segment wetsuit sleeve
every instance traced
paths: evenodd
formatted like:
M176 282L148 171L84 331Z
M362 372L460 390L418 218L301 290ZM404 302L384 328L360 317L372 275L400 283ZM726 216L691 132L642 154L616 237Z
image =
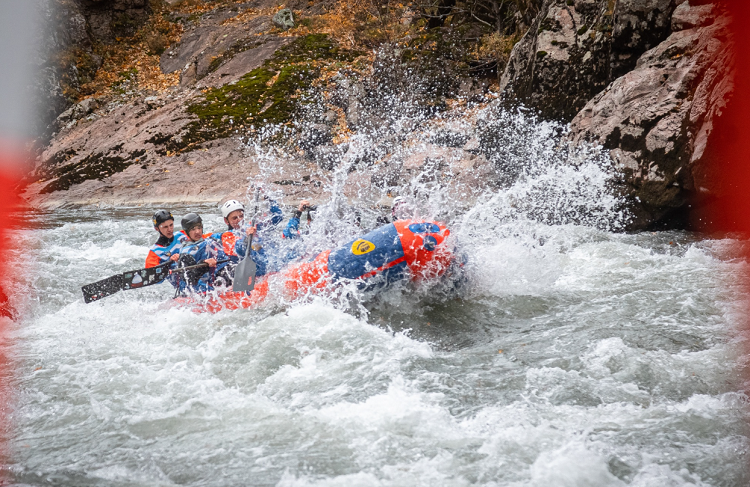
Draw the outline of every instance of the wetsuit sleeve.
M286 227L283 232L283 236L290 239L299 238L299 227L301 212L295 211L294 215L290 218L288 222Z
M267 273L268 258L263 247L258 250L251 250L251 258L256 262L256 276L261 276ZM245 256L246 235L242 235L236 239L234 247L235 253L243 260Z
M179 278L181 277L179 273L170 273L167 278L167 280L172 286L181 290L185 288L185 284L183 280Z
M224 251L221 241L219 239L213 246L209 256L216 258L218 260L225 260L229 257Z
M147 268L155 267L161 264L161 261L159 257L153 250L149 250L146 260L145 265L146 269Z
M280 224L283 220L283 212L282 210L275 201L271 200L270 203L270 211L272 215L271 222L271 226L276 226Z

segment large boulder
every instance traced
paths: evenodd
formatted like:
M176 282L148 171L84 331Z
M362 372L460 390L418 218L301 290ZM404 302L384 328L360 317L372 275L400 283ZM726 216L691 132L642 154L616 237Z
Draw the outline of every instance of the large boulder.
M576 142L584 140L595 141L611 151L611 155L624 172L623 191L631 198L634 217L633 228L644 228L652 226L683 227L688 223L690 206L712 194L712 167L709 163L707 150L733 91L734 58L728 16L715 5L692 6L686 1L675 10L671 20L671 27L674 31L666 40L640 57L634 70L619 78L589 102L571 122L571 137Z
M676 6L675 0L545 0L539 14L528 31L512 50L509 61L500 81L500 88L506 98L536 109L546 118L570 121L583 106L613 80L632 69L640 55L666 38L670 33L670 18Z
M180 72L180 86L190 86L223 68L223 76L219 76L220 83L214 80L207 85L222 84L236 80L240 76L257 67L286 42L274 37L261 35L272 28L271 16L260 16L244 22L234 20L240 10L220 9L205 16L200 23L184 33L180 42L163 53L161 57L161 68L164 73ZM239 62L231 63L236 57ZM224 79L228 74L230 78Z

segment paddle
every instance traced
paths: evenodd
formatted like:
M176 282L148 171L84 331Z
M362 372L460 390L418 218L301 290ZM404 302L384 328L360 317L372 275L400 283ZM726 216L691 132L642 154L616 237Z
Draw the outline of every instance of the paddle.
M160 283L170 274L176 272L180 272L200 267L209 266L205 262L198 264L185 267L181 267L173 270L168 270L172 262L168 261L157 266L148 268L131 271L109 277L82 287L85 303L89 303L111 295L122 290L136 289ZM229 258L225 260L217 261L217 265L222 263L229 262Z
M166 278L169 273L167 271L172 262L169 261L157 266L143 269L130 271L112 276L90 284L85 285L81 288L84 296L85 303L89 303L123 290L140 288L160 283Z
M170 270L170 274L189 270L194 269L201 267L208 266L209 264L205 262L200 263L188 266L180 267ZM217 265L229 262L231 260L229 259L225 259L223 260L218 260L216 263Z
M244 258L235 269L232 289L235 292L253 291L254 287L257 267L255 262L250 255L252 247L253 234L249 234L246 246L246 253ZM255 198L255 208L253 218L257 215L258 207L259 191L256 189Z

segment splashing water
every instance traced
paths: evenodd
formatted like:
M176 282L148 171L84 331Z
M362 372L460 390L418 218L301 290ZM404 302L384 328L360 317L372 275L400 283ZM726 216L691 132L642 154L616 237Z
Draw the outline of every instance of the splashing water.
M614 234L627 220L621 200L609 190L616 173L596 148L571 148L564 143L564 129L520 111L501 111L492 106L451 114L395 118L382 129L355 133L336 159L321 196L322 204L303 241L308 253L339 245L375 225L376 204L386 191L407 196L414 214L448 221L456 245L467 258L458 292L453 283L426 287L396 286L356 302L323 296L289 304L278 300L260 308L200 315L170 305L168 284L121 293L85 306L79 286L117 272L140 267L154 236L148 218L152 209L123 208L105 216L90 208L37 215L44 225L16 236L37 258L33 268L25 255L10 256L31 271L16 285L13 300L22 311L0 351L14 362L16 391L9 470L16 484L45 485L464 486L743 486L750 481L746 472L750 439L740 312L748 297L740 284L749 271L735 240L703 240L684 232ZM259 147L265 185L281 176L279 160L290 155ZM198 210L209 229L224 228L214 207L174 208L176 213ZM483 186L468 177L486 169Z

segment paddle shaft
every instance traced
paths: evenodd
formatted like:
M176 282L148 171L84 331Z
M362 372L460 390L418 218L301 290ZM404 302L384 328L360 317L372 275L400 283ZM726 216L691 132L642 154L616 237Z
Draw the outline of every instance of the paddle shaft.
M175 269L170 270L170 274L172 273L184 271L198 268L200 267L209 266L209 264L205 262L204 262L193 265L183 267L179 267ZM226 259L224 260L220 260L216 262L216 265L226 263L230 261L230 259Z

